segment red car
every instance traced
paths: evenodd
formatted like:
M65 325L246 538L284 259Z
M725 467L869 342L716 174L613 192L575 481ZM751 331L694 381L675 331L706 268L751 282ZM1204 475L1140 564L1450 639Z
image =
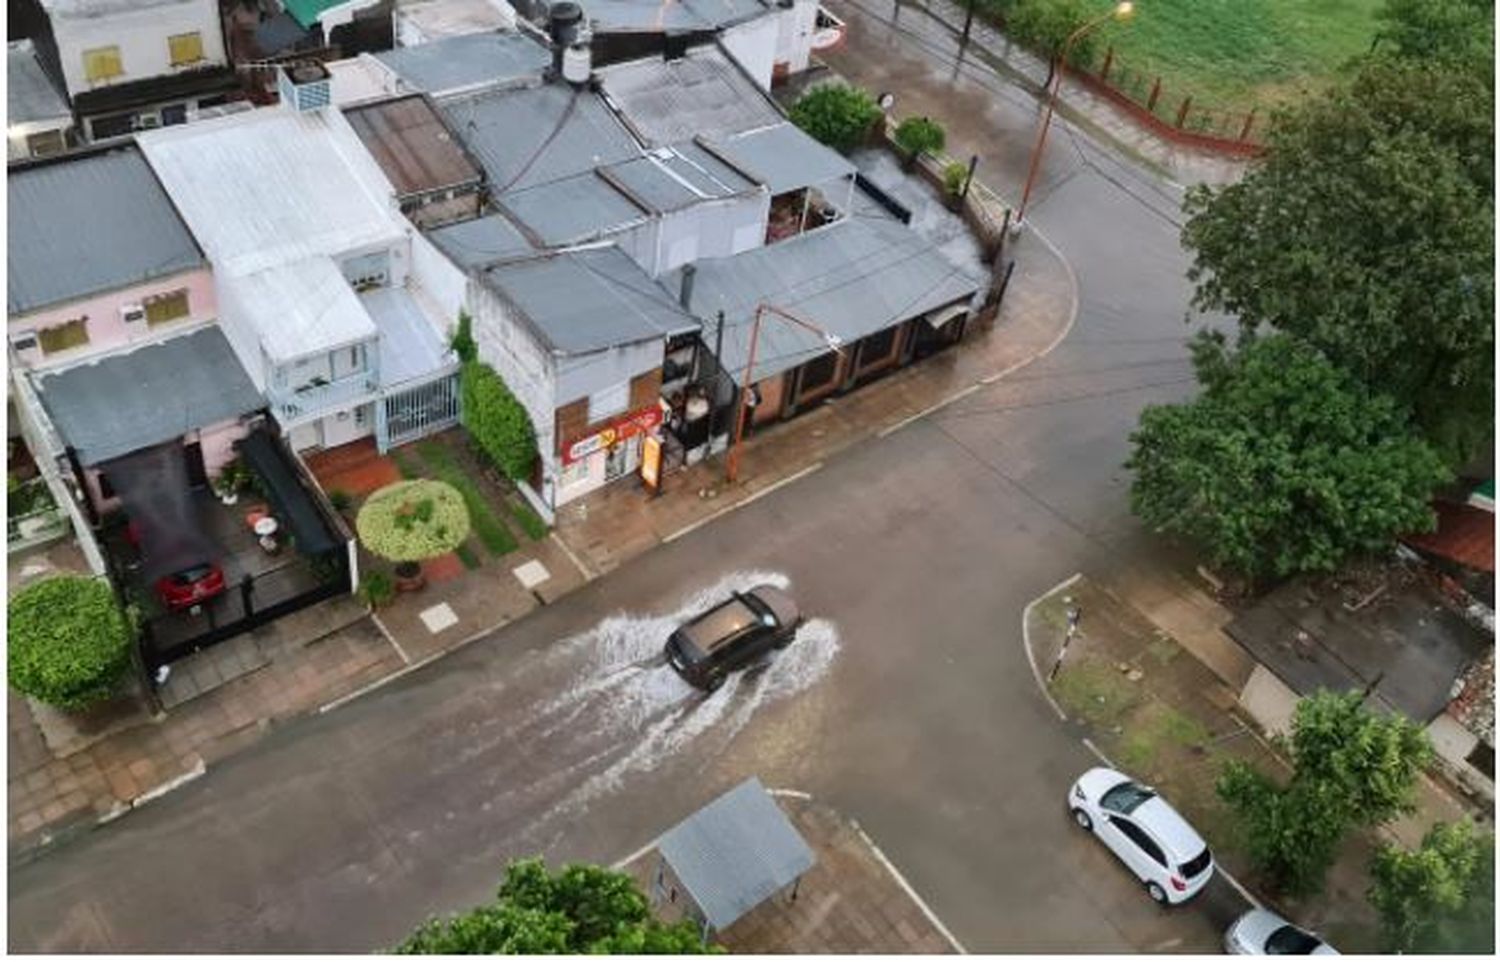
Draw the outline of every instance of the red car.
M209 562L185 569L174 574L163 577L157 581L156 590L163 604L171 611L182 611L198 605L224 592L226 585L222 569L215 563Z

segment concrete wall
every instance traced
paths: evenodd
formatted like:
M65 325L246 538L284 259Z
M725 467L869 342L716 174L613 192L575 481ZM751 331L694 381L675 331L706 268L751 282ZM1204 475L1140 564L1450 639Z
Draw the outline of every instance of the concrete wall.
M215 0L189 0L181 3L162 4L143 9L131 9L122 5L104 16L53 17L53 26L66 88L70 97L94 89L227 64L218 7ZM123 73L113 80L92 84L86 79L83 51L111 45L119 46ZM174 67L170 62L169 36L197 31L200 35L204 59L195 64Z
M640 375L662 367L665 348L665 340L652 340L629 346L596 352L588 355L560 358L556 361L557 379L555 394L555 407L559 407L630 381Z
M1442 765L1447 768L1454 778L1483 798L1493 802L1495 795L1495 786L1492 780L1468 762L1468 755L1479 745L1479 738L1451 716L1445 712L1438 715L1427 727L1426 732Z
M769 90L782 32L781 19L794 17L795 11L778 11L774 15L758 17L747 22L729 28L722 33L720 39L723 47L763 89Z
M816 23L818 0L796 0L790 10L780 9L776 13L777 27L775 65L780 72L797 73L806 70L810 63L811 46Z
M552 487L555 483L555 420L557 376L552 356L534 337L514 310L489 288L470 279L468 300L472 321L472 332L478 348L479 359L494 369L530 415L536 434L543 467L542 499L550 504Z
M1240 694L1240 703L1260 726L1272 734L1290 733L1292 719L1299 696L1264 666L1257 663Z
M655 278L701 258L730 256L763 245L770 205L769 193L759 192L748 196L721 201L702 202L660 217L655 266L647 268Z
M211 477L217 477L225 465L237 458L232 445L248 435L248 427L238 419L234 419L203 428L196 432L196 438L201 446L206 472ZM189 442L195 438L191 433L184 441Z
M18 336L56 326L81 317L85 317L89 343L54 354L44 354L39 348L15 354L28 369L51 368L110 353L132 344L159 341L195 324L213 320L218 314L218 303L212 275L207 266L30 313L9 318L8 333L13 342ZM189 316L154 326L143 320L127 324L122 317L121 308L130 305L140 305L149 297L184 289L188 291Z
M414 233L411 238L411 272L414 292L428 299L448 325L456 325L460 311L465 309L468 292L467 276L444 255L422 234ZM452 332L446 328L443 332L445 339Z

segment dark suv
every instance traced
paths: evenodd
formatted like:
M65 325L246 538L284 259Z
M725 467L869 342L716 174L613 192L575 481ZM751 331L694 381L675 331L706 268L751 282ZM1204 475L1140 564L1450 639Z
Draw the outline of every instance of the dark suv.
M706 691L716 690L730 672L748 667L773 649L782 648L791 642L802 619L796 604L787 593L773 586L762 585L745 592L735 592L732 597L677 629L666 642L665 651L669 663L688 682Z

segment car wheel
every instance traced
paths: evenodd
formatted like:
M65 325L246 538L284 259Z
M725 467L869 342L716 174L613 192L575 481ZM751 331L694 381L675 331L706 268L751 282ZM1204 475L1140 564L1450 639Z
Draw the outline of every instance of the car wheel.
M706 694L711 694L717 691L723 685L725 678L724 674L720 673L716 673L708 677L705 681L704 686L704 690Z
M1164 906L1170 904L1166 892L1157 882L1147 882L1146 888L1149 896L1157 903Z
M1093 831L1093 824L1091 818L1086 812L1081 809L1072 809L1073 818L1079 827L1086 831Z

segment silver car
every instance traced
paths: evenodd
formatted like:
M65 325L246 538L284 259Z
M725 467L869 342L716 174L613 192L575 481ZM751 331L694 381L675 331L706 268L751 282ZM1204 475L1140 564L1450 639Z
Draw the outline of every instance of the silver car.
M1254 909L1241 916L1225 933L1225 949L1231 954L1272 955L1312 954L1335 955L1340 954L1314 934L1297 927L1275 913L1264 909Z

